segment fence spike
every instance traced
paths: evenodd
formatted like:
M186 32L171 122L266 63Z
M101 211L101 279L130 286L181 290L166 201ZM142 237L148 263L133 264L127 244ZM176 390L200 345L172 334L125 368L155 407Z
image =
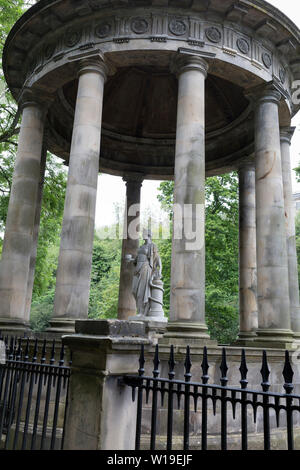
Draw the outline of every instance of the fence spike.
M193 395L194 401L194 410L196 414L197 411L198 395L198 387L196 386L194 386L194 391Z
M213 412L214 416L216 416L216 403L217 399L216 401L217 390L213 388L212 391L212 396Z
M46 359L46 338L43 343L43 345L41 355L41 363L45 363Z
M222 358L220 367L221 373L221 377L220 381L222 386L224 387L226 386L228 381L227 374L228 369L226 357L226 351L224 347L222 350Z
M60 355L59 366L63 366L64 364L65 349L64 344L62 344L60 352Z
M233 390L231 391L232 405L233 418L235 421L236 417L236 403L237 405L236 398L236 391Z
M14 350L14 342L13 337L10 338L9 353L9 358L12 359Z
M181 404L181 385L180 382L177 386L177 400L178 410L180 410Z
M276 421L277 427L280 427L280 397L276 396L275 397L275 405Z
M26 344L24 356L24 362L29 362L29 339L27 336L26 340ZM29 366L27 369L26 380L26 382L28 382L30 375ZM26 366L25 367L26 369Z
M146 404L148 404L150 391L150 382L149 378L146 382Z
M208 370L209 370L208 357L207 351L207 347L205 346L203 349L203 358L201 366L203 374L201 378L202 378L202 382L203 384L207 384L209 379Z
M265 350L263 351L262 362L262 366L261 371L262 381L261 385L264 392L266 392L269 390L270 386L269 380L270 372L270 371L267 360L267 354Z
M186 351L186 355L184 364L185 370L185 375L184 373L185 381L188 382L189 382L192 376L192 374L190 373L192 365L190 355L190 346L187 346Z
M18 341L18 346L16 352L16 359L20 361L21 359L21 353L22 349L21 344L21 338L19 338Z
M50 359L50 363L51 365L54 364L55 360L55 338L52 343L51 355Z
M154 364L153 377L155 378L159 376L159 366L160 362L159 357L159 353L158 344L156 344L155 348L155 352L153 364Z
M254 392L252 402L254 418L254 422L256 425L257 417L257 394L255 393Z
M283 375L285 382L283 386L287 394L291 394L293 390L293 380L294 372L291 365L290 360L289 351L286 350L285 355L285 362L283 371Z
M34 344L33 353L32 362L36 362L37 361L38 347L38 341L36 338Z
M139 368L138 372L139 376L143 376L145 371L144 367L145 363L144 346L142 343L141 347L139 359Z
M163 408L164 404L165 388L165 382L162 382L161 385L161 405Z
M246 354L244 349L242 349L241 358L241 362L239 370L241 375L241 381L240 379L241 388L243 389L247 388L248 383L247 378L248 370L246 360Z
M175 375L174 369L176 364L174 358L174 347L175 346L171 345L170 350L170 354L168 363L169 367L169 379L172 380L174 379Z

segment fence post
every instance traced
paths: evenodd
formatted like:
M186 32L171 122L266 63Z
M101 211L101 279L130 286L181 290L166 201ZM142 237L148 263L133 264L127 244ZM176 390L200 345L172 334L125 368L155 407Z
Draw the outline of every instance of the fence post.
M132 450L135 446L136 414L136 401L132 402L132 391L130 387L124 385L120 379L124 374L137 374L139 355L141 344L150 344L145 334L145 328L143 323L131 321L107 320L78 320L75 325L75 334L63 336L62 341L70 350L72 354L72 367L69 388L65 427L64 450Z

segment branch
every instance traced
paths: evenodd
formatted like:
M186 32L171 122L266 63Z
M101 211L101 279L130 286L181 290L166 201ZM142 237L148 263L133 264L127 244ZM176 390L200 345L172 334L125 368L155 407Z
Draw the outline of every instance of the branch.
M17 128L17 125L19 120L20 114L20 110L18 109L16 113L13 121L8 130L1 135L0 136L0 143L6 141L15 135L16 135L20 132L20 128Z

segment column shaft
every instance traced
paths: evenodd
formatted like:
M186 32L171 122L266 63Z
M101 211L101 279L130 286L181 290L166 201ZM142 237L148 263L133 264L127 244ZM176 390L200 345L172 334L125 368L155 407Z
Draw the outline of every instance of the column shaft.
M286 231L287 249L288 263L289 285L290 313L291 317L291 327L296 336L300 336L300 318L299 295L298 271L295 230L295 209L292 194L292 181L290 155L290 144L295 128L282 128L280 133L281 143L282 174L283 180L284 203L285 211Z
M74 328L74 320L87 317L88 311L94 232L97 185L99 170L100 143L104 84L106 76L106 65L99 59L82 63L80 72L70 156L69 171L66 194L57 276L53 318L51 322L51 331L62 329L66 330Z
M249 339L256 335L255 332L258 326L257 299L257 283L256 260L256 224L255 201L255 170L254 166L248 165L239 168L239 288L240 320L240 331L239 336L240 340Z
M118 308L118 319L123 320L136 315L136 302L132 293L132 286L134 266L133 263L129 263L124 257L129 254L136 258L139 245L139 234L140 228L139 224L140 214L140 203L142 179L140 178L132 178L128 177L123 179L126 181L126 201L124 219L124 236L122 244L122 253L120 275L119 297Z
M256 103L255 124L256 179L256 208L257 230L257 271L259 326L257 333L261 342L266 343L270 342L285 347L291 340L291 326L289 310L288 264L287 259L283 188L282 179L278 105L281 98L280 93L273 89L266 89L258 98Z
M174 186L174 229L172 247L171 280L170 320L165 336L205 338L209 338L205 321L205 243L204 239L205 223L205 81L208 65L202 58L195 56L189 56L178 59L178 70L179 80L175 163ZM183 229L178 232L178 227L183 221ZM195 235L190 235L193 230Z
M42 155L40 169L40 177L38 187L36 206L33 234L32 243L31 258L30 256L29 270L27 290L27 296L25 310L25 318L29 323L30 316L32 297L34 281L37 252L38 239L40 226L40 220L42 203L44 182L47 154L47 148L44 144L42 151Z
M43 138L45 111L41 105L31 100L31 95L30 100L23 104L22 120L15 166L8 209L0 270L0 309L1 329L23 329L28 327L28 318L25 318L25 308L26 302L30 259L32 251L32 241L38 189Z

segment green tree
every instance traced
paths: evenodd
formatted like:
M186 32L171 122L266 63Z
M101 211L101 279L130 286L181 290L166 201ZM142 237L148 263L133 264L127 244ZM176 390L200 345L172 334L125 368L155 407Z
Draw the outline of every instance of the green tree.
M206 314L207 324L212 337L222 343L229 343L234 340L238 332L238 211L238 179L236 173L206 179L206 228L205 232L206 252ZM164 274L164 282L167 287L166 292L165 304L169 306L168 297L170 286L169 281L171 273L171 240L165 240L159 243L161 256L165 263ZM173 191L173 182L164 182L160 184L158 199L163 207L172 217Z
M63 210L66 179L66 172L62 164L58 163L58 159L48 154L40 229L36 266L36 272L33 296L32 316L35 330L45 323L42 313L52 309L50 302L54 294L55 273L58 253L58 243ZM18 108L7 87L2 68L0 68L0 254L1 252L13 172L17 147L17 140L20 128L20 114ZM37 1L15 0L0 0L0 50L1 56L6 38L13 25L27 8Z

